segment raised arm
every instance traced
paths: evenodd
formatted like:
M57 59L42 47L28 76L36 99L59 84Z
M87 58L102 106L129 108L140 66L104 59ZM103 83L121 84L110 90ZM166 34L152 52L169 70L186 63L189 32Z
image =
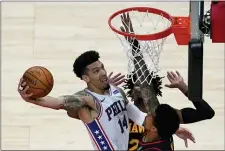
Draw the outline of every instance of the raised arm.
M154 84L151 83L150 85L143 79L149 78L147 79L151 78L149 71L144 60L143 55L140 50L140 44L137 39L133 38L125 37L125 38L130 44L132 48L132 54L135 59L133 61L136 74L136 77L141 79L139 80L141 81L145 81L145 82L141 84L139 81L138 81L141 89L141 93L144 103L145 104L148 111L154 111L159 104L159 102L154 88ZM129 14L130 13L125 14L121 15L121 21L123 25L121 28L121 31L126 32L132 34L134 34L134 30L132 24Z
M132 48L132 54L134 58L135 58L133 62L137 78L140 78L140 81L146 81L143 79L146 79L148 77L149 73L148 69L144 60L143 55L140 50L140 44L137 39L129 37L125 37L125 38L129 43ZM121 15L121 21L123 25L123 26L120 27L121 31L131 34L133 34L135 33L133 28L132 23L130 18L129 13L125 13ZM142 84L147 84L147 82L145 82ZM139 80L137 81L139 82ZM137 83L139 84L141 83ZM143 73L145 74L142 74Z
M181 110L177 110L178 113L180 117L181 123L182 124L186 124L193 123L208 119L211 119L215 114L214 110L212 108L205 100L201 99L199 100L189 100L192 102L196 109L192 108L182 108ZM188 96L188 87L183 80L182 76L180 75L178 71L176 71L176 75L174 72L168 72L167 75L168 78L171 83L171 84L166 85L167 87L172 88L177 88L186 96Z

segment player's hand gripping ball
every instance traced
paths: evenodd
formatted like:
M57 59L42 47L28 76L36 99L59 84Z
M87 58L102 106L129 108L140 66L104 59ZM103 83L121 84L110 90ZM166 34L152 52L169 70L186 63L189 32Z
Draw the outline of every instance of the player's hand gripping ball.
M46 96L50 93L52 89L54 84L54 80L52 75L50 71L44 67L40 66L34 66L28 69L27 69L23 75L23 79L27 86L29 86L29 89L27 90L27 94L33 93L33 96L32 94L31 99L35 99L40 98Z

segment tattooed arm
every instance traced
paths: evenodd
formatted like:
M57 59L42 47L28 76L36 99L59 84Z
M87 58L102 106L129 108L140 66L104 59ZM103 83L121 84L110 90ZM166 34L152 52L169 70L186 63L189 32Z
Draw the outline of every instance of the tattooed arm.
M40 98L39 98L34 101L30 102L31 103L35 104L36 105L44 107L53 109L57 110L65 108L64 107L64 100L60 98L50 97L52 96L48 96Z
M151 85L149 86L148 84L144 84L140 86L141 91L141 95L143 99L145 105L147 109L147 111L154 111L157 107L159 104L159 102L153 87Z
M57 98L48 96L38 99L35 101L29 102L43 107L54 109L57 110L62 109L67 111L67 115L72 118L79 119L81 119L84 123L88 123L92 121L98 116L99 112L99 107L91 96L87 96L71 95L65 95Z
M85 123L89 123L95 119L98 115L100 110L100 106L97 101L95 101L93 97L88 95L85 91L80 91L73 95L64 95L57 98L51 97L45 97L37 100L35 104L40 106L55 109L63 109L67 111L67 115L72 118L79 119L80 119Z
M134 58L134 62L133 60L136 76L136 78L140 78L139 79L137 82L137 84L141 85L141 95L143 99L145 105L148 111L151 111L155 109L159 104L154 87L154 86L151 82L150 86L147 82L145 82L141 84L140 81L145 81L146 78L150 80L151 76L148 69L143 57L143 55L140 50L141 49L140 44L137 39L133 38L125 37L130 44L132 48L132 54ZM134 33L131 20L130 21L129 13L128 13L126 14L121 15L121 19L123 26L121 29L123 32L132 33L130 34Z
M88 107L95 110L98 110L99 107L91 96L85 95L85 92L84 94L82 90L74 95L64 95L57 98L49 96L37 99L36 101L31 102L31 103L44 107L59 110L59 109L63 109L69 111L77 112L80 108L84 107Z
M151 76L148 69L147 68L146 64L143 58L143 56L140 51L140 43L135 39L133 39L132 42L133 43L132 48L132 53L134 57L135 55L134 63L136 72L137 71L138 71L136 75L136 76L141 75L140 80L141 81L145 81L144 83L140 84L141 93L142 99L143 97L143 102L145 105L147 111L154 111L159 104L158 98L157 97L156 92L154 88L154 78L150 85L144 80L147 78L151 78ZM143 73L145 74L142 74Z
M140 50L140 44L137 39L125 36L125 39L129 42L131 47L132 47L132 54L134 58L135 58L133 62L134 64L135 71L137 75L136 75L140 80L137 81L144 81L144 80L149 74L147 67L143 58L143 55ZM132 24L129 14L130 13L123 13L125 14L121 15L121 21L123 25L121 28L122 31L127 33L134 34L134 30ZM143 72L144 74L144 75L142 74Z
M146 82L145 82L142 84L140 84L141 94L141 95L143 99L143 103L145 104L147 112L148 111L154 111L159 104L158 98L157 97L156 92L154 88L153 81L152 81L150 85ZM134 63L136 72L137 71L138 71L136 76L141 75L140 80L140 81L144 81L145 78L149 78L151 77L146 65L146 64L141 53L140 52L140 46L139 42L135 39L133 39L132 51L134 56L135 56ZM133 53L136 52L137 54ZM142 74L143 73L145 74Z
M44 107L58 110L61 109L70 109L72 108L76 110L85 105L87 105L87 101L84 101L86 100L82 98L74 95L64 95L66 96L57 97L59 98L48 96L41 98L37 99L36 101L32 102L31 103Z

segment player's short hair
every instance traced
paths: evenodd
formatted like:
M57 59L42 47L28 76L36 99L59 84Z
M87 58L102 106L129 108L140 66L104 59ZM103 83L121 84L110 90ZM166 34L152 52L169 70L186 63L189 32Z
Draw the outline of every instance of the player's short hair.
M175 109L170 106L171 105L165 104L160 104L156 109L155 111L154 124L157 129L158 133L159 136L164 139L168 139L177 131L179 127L180 121L178 114Z
M73 65L73 71L76 75L77 77L82 78L82 74L83 75L86 73L87 69L86 67L96 61L98 61L99 57L100 59L99 53L93 50L89 50L91 51L87 51L82 54L78 57L76 59Z
M128 90L126 94L128 98L129 97L132 97L132 91L135 85L135 84L132 82L137 80L136 73L135 75L133 71L133 74L128 74L126 79L125 80L125 85L123 85L123 88L126 90ZM156 75L155 78L152 79L152 83L156 94L156 96L162 96L162 90L161 92L162 86L162 78L165 78L163 77L158 76L160 75ZM152 72L150 76L149 74L149 78L152 78ZM133 81L132 80L133 77Z

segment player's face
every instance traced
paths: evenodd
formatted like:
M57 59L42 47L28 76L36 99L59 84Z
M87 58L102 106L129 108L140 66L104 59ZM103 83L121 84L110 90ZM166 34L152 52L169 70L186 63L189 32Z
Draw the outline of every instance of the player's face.
M87 80L85 80L88 84L92 85L97 88L102 90L105 89L105 90L109 89L109 84L106 69L105 71L104 65L99 61L97 61L87 66Z
M157 133L157 130L155 126L154 125L155 114L156 113L153 112L149 113L145 120L144 126L145 130L145 131L147 135L151 133L151 134L156 133Z

